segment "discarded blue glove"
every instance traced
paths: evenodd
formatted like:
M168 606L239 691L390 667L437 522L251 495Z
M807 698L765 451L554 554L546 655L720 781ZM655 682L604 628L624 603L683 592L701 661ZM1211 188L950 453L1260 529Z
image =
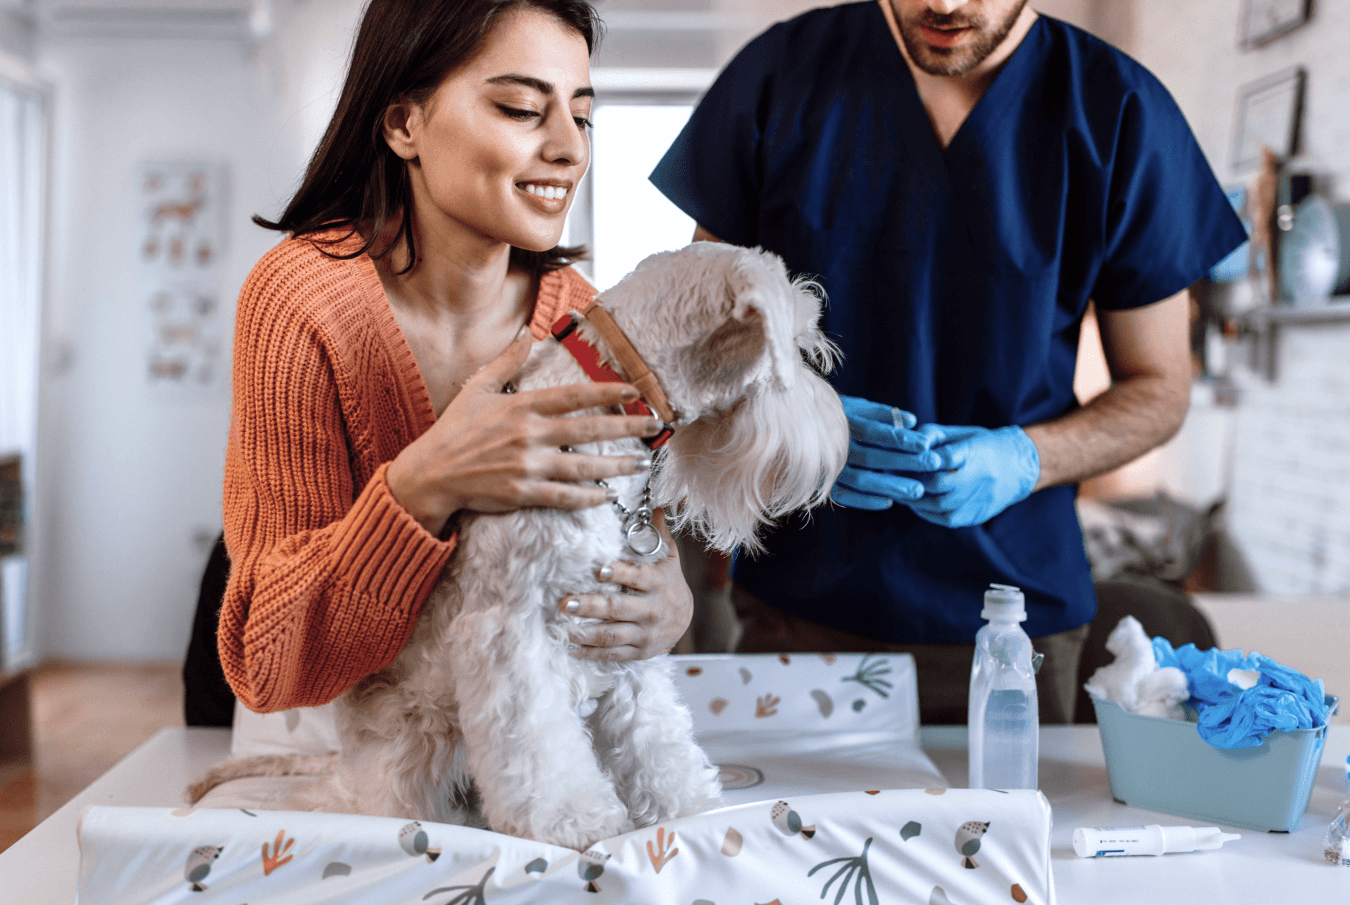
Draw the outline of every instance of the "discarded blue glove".
M918 476L939 466L939 458L929 451L930 438L912 429L917 420L913 414L887 405L855 397L841 396L850 431L850 443L847 463L830 494L834 501L846 507L870 510L884 510L899 502L906 503L919 498L925 492Z
M1198 714L1198 733L1212 746L1227 749L1259 746L1271 732L1315 728L1325 725L1328 713L1322 679L1314 681L1296 671L1256 652L1246 656L1240 651L1198 650L1193 643L1176 649L1164 637L1153 638L1154 655L1160 668L1175 667L1185 672L1192 696L1187 702ZM1248 671L1260 674L1255 677L1241 674Z
M1019 426L992 429L980 427L925 424L917 432L930 438L940 463L937 469L921 478L925 495L908 505L922 518L945 527L962 527L981 524L1031 494L1040 476L1039 453L1034 443Z

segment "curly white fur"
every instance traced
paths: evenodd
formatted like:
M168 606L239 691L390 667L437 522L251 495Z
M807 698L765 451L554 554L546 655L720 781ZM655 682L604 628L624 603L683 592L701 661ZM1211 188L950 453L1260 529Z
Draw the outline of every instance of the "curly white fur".
M583 850L599 839L719 804L717 773L693 739L691 717L676 695L669 658L632 662L598 662L569 656L568 618L554 604L565 595L602 591L594 575L602 564L628 556L617 511L608 506L575 512L530 509L500 515L466 514L459 523L460 545L427 603L410 640L391 666L359 683L338 700L338 725L343 747L342 766L312 804L326 809L459 823L473 818L461 804L476 783L487 823L498 831ZM678 430L658 458L652 500L719 549L756 546L755 531L768 520L823 501L847 454L847 425L838 397L814 369L830 367L835 352L817 328L821 302L810 284L792 284L780 260L767 253L709 242L646 259L601 300L656 374L678 416ZM539 342L517 380L521 389L563 385L586 378L559 343ZM610 481L630 510L640 498L643 476ZM644 449L636 441L597 443L578 451L618 454ZM587 324L581 332L608 358L608 351Z

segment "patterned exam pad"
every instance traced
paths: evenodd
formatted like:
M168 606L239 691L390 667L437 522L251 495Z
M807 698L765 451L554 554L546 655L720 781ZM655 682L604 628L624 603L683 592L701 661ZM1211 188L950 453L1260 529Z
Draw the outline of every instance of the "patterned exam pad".
M394 819L232 808L151 809L95 807L81 821L80 905L195 902L248 903L429 903L433 905L514 905L518 903L670 903L674 905L791 905L800 901L869 905L1055 902L1049 849L1050 807L1040 793L945 789L946 783L918 746L917 698L912 659L902 655L793 655L679 656L679 683L704 748L719 763L728 807L604 840L585 854L480 830ZM285 714L276 714L266 728L269 751L284 740ZM309 711L291 727L325 718L322 712ZM324 734L310 725L300 751Z

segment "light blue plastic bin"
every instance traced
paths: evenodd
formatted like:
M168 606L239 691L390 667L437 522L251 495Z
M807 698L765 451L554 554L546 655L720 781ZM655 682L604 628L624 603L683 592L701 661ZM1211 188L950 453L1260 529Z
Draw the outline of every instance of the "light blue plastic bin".
M1321 759L1327 727L1273 733L1258 747L1235 749L1214 748L1200 737L1194 723L1128 714L1118 703L1092 698L1099 726L1112 797L1121 803L1221 825L1284 833L1294 829L1307 807ZM1328 719L1338 709L1338 698L1327 695Z

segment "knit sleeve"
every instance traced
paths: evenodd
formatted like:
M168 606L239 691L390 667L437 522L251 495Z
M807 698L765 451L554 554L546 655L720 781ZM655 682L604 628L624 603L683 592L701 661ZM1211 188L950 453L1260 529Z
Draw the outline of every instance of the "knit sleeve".
M295 296L305 291L303 282L268 257L256 267L241 293L237 317L234 360L234 404L226 456L224 523L232 567L219 624L218 645L226 678L244 705L261 712L325 703L393 660L411 633L420 610L451 553L453 542L441 542L427 533L393 497L385 479L387 464L380 465L362 487L357 487L333 361L332 340Z

